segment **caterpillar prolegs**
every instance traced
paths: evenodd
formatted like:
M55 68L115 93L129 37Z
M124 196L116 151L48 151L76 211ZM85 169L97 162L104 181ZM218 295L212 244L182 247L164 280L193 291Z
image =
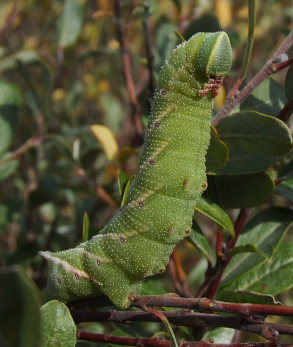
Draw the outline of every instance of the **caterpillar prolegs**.
M111 220L96 236L72 249L55 253L47 252L40 252L49 262L49 271L47 289L48 297L67 302L103 294L108 296L113 303L122 308L129 306L129 294L138 294L144 277L164 272L170 256L176 244L190 233L194 207L198 198L206 187L205 158L210 138L210 119L213 100L223 79L230 72L231 62L231 46L227 35L223 31L215 33L199 33L180 45L173 51L160 72L158 87L155 95L140 159L140 167L137 175L133 181L126 202Z

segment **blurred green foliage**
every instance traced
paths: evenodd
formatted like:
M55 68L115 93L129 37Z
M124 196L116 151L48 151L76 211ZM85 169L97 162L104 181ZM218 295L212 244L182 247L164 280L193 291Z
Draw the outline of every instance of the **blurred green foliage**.
M130 98L123 75L123 65L116 31L117 25L112 1L102 0L1 0L0 8L0 264L3 268L0 273L1 288L0 299L8 301L0 310L0 346L38 346L39 335L39 314L35 308L39 303L46 280L46 264L36 253L41 250L57 251L74 246L84 238L93 236L115 212L121 203L128 178L136 173L139 148L143 138L137 134L133 122ZM205 194L211 202L198 207L209 219L197 215L198 223L190 240L197 248L192 248L189 243L182 244L179 249L193 294L200 286L206 266L205 258L215 259L214 247L216 224L212 220L232 231L230 218L234 220L239 208L254 207L252 217L239 243L239 248L227 273L220 291L221 297L225 298L225 291L236 289L250 289L268 294L278 294L292 288L292 235L287 233L293 220L293 174L291 122L288 127L277 118L284 107L292 98L292 67L266 80L246 99L233 116L223 119L213 131L212 143L207 158L209 186ZM182 34L186 39L197 32L224 30L229 34L233 48L233 69L215 103L215 113L223 105L226 93L240 76L247 35L247 1L180 1L164 0L136 1L124 0L121 21L123 33L131 59L131 72L141 109L140 115L143 125L147 122L150 97L154 91L149 88L148 54L153 53L153 76L155 85L160 67L179 41L176 31ZM292 25L292 2L288 0L257 2L254 46L247 81L256 74L264 64L279 41L287 35ZM146 282L143 294L157 294L175 290L170 277L166 274L158 279ZM150 336L158 331L158 324L137 324L123 332L119 328L118 335ZM9 307L15 307L12 298L24 298L16 322L7 318ZM91 323L86 330L102 333L112 331L114 326ZM220 336L217 341L231 342L231 331L224 329L205 336ZM66 309L56 303L54 307L43 307L42 315L49 313L52 321L52 309L61 310L68 323ZM184 327L177 327L175 332L180 338L193 339ZM259 250L271 258L271 272L265 259ZM22 341L16 341L12 331L17 331ZM34 327L27 332L21 322ZM150 41L151 52L146 47L147 34ZM283 294L282 301L289 303L288 295ZM253 284L247 284L252 276L256 279ZM255 230L264 231L256 238ZM276 280L266 283L270 275ZM291 245L284 245L283 238ZM91 346L89 342L79 346ZM149 25L149 34L144 28Z

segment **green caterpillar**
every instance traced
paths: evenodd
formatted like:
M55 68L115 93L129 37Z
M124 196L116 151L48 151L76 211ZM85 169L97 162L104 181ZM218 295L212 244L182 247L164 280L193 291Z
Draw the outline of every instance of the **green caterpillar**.
M210 138L210 121L213 99L224 78L231 69L231 46L227 35L223 31L215 33L199 33L177 47L172 53L160 72L158 88L156 92L147 129L145 141L141 154L139 171L132 183L126 202L104 228L90 240L79 245L76 248L54 253L48 252L39 252L49 261L49 270L47 292L50 299L54 298L66 302L104 294L108 296L113 303L122 308L128 307L130 303L128 298L130 294L138 294L144 277L164 272L170 256L176 244L190 234L194 207L198 198L206 187L205 158Z

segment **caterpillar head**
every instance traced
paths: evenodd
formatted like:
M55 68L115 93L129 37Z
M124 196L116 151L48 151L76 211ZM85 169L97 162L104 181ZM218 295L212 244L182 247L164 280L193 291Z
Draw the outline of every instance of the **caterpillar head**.
M186 60L188 63L188 70L194 75L196 79L202 82L208 81L211 78L224 78L229 73L232 62L232 52L230 42L228 36L225 32L216 32L214 33L199 33L189 40L186 45Z

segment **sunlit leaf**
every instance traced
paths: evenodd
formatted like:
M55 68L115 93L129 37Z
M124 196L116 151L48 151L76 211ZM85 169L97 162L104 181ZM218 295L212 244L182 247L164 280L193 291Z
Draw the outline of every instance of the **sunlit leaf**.
M96 124L91 126L90 125L90 129L100 144L109 160L113 160L117 156L118 150L118 145L114 136L110 129L105 126Z
M66 305L59 301L55 300L49 302L41 307L41 316L42 338L42 347L53 347L57 346L64 347L74 347L76 344L76 326Z

